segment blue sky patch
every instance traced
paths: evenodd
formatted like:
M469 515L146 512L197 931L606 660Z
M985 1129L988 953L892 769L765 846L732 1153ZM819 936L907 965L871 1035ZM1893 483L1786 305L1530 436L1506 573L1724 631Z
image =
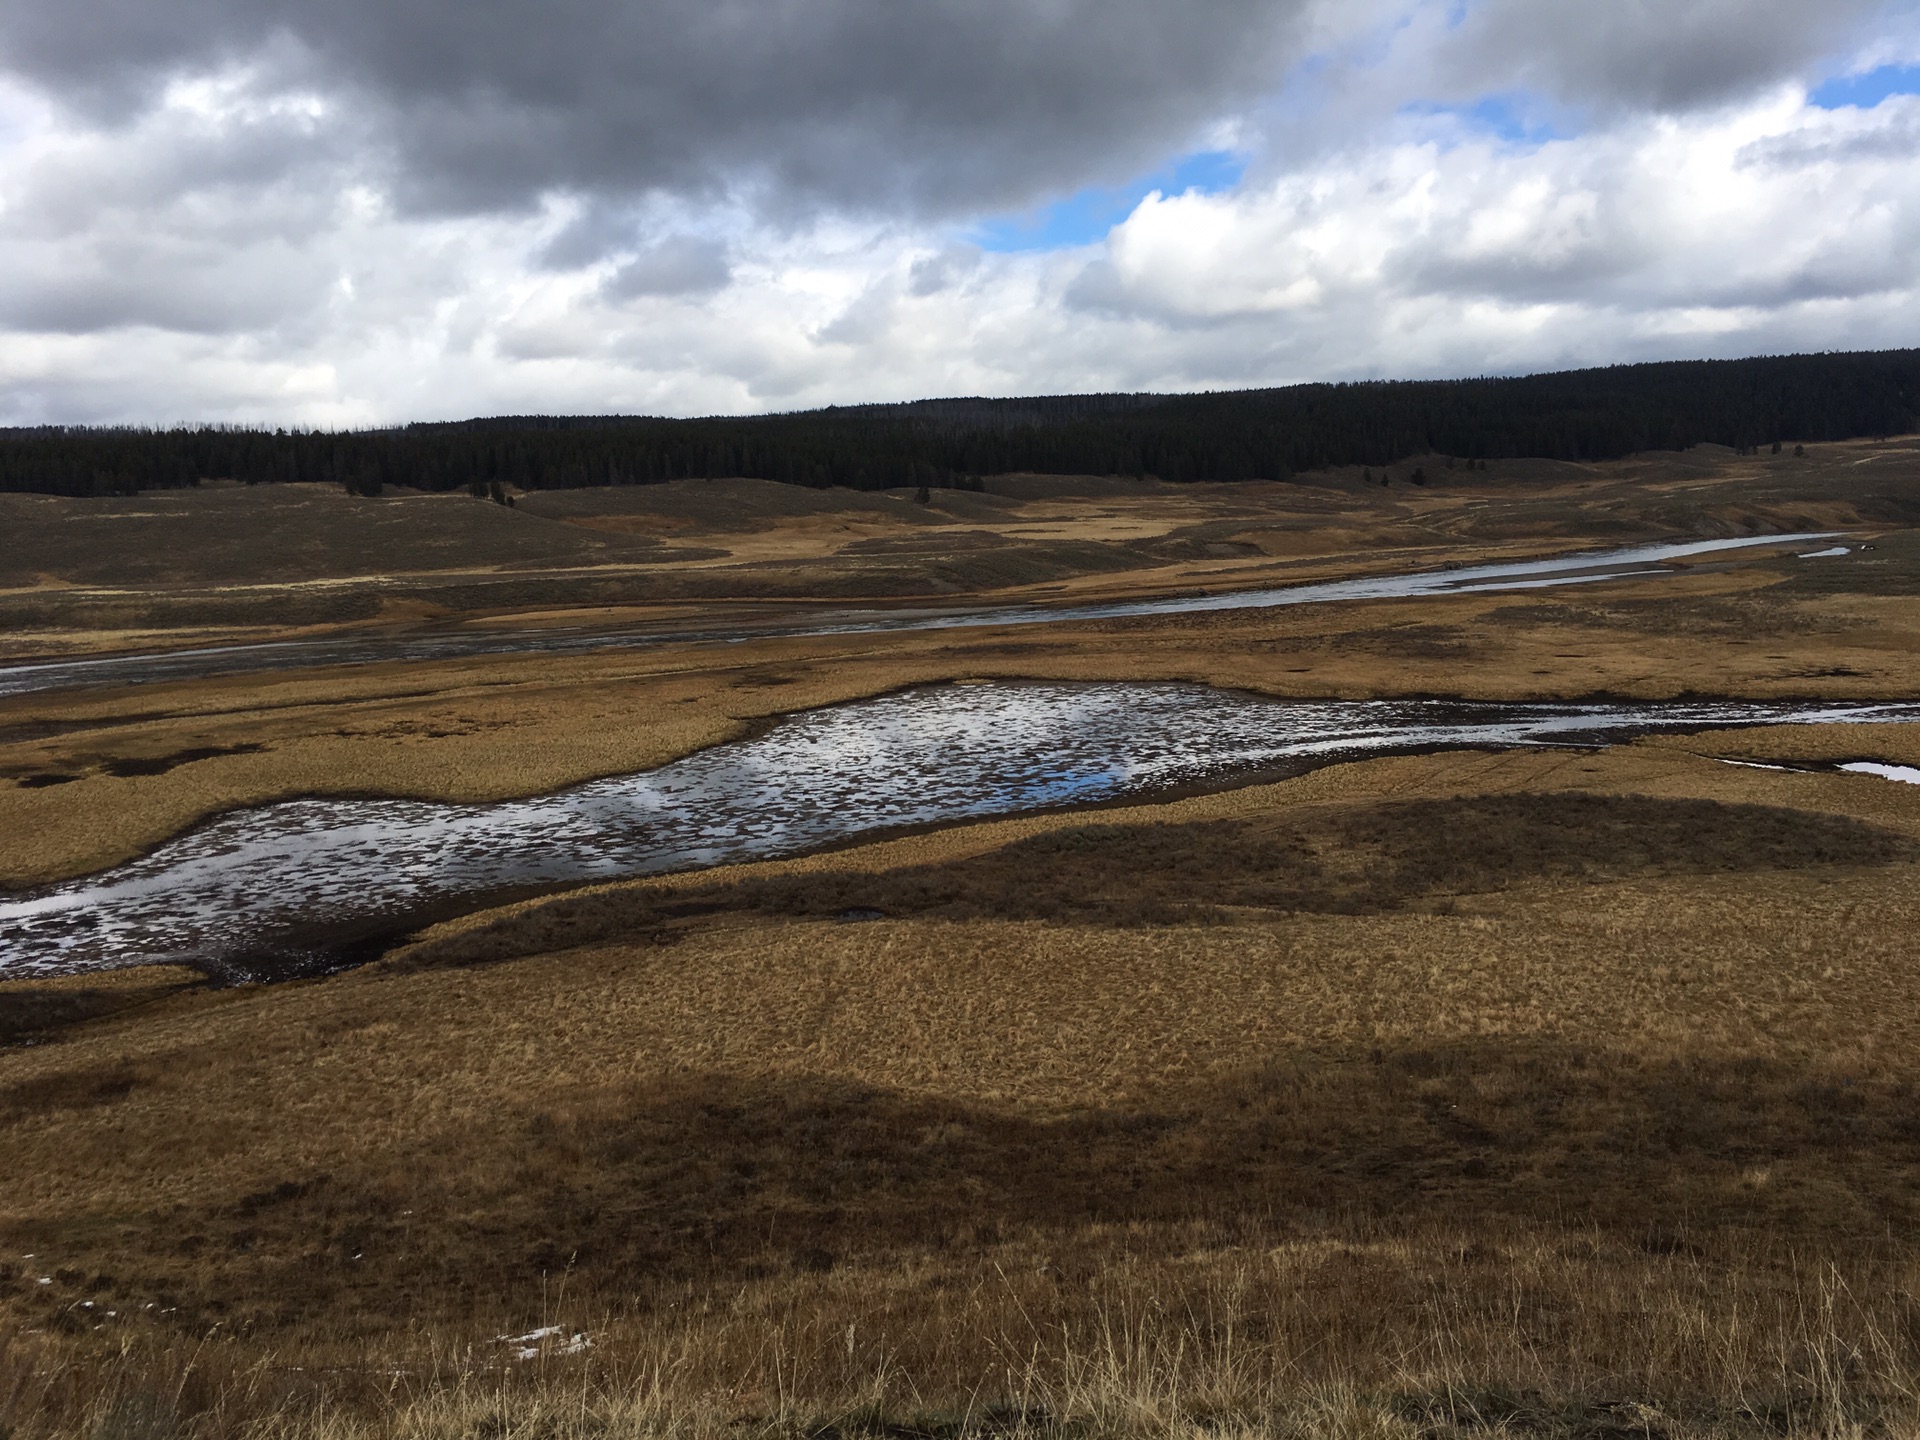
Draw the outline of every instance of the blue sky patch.
M1452 118L1472 130L1492 135L1512 145L1540 145L1554 140L1570 138L1572 134L1544 115L1537 99L1524 93L1515 92L1485 96L1470 104L1444 104L1429 102L1414 102L1402 107L1402 115Z
M1830 110L1848 107L1871 109L1890 96L1920 93L1920 66L1897 66L1889 65L1862 74L1833 77L1809 93L1809 102L1817 107Z
M1232 151L1204 151L1183 156L1157 171L1118 187L1092 187L1024 214L994 217L974 228L969 237L984 250L999 253L1056 249L1096 243L1131 213L1145 196L1156 190L1171 196L1193 191L1213 195L1237 185L1246 168L1247 156Z

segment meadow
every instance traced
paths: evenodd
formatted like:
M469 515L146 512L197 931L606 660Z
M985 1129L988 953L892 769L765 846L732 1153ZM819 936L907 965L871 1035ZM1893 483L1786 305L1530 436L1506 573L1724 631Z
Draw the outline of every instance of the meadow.
M446 922L364 967L314 981L223 988L184 968L0 984L0 1428L9 1436L145 1437L1500 1435L1610 1437L1907 1434L1920 1424L1920 970L1920 788L1831 769L1845 759L1920 764L1913 726L1800 726L1659 737L1606 748L1391 756L1167 802L949 827L789 860L576 890ZM1070 594L1136 593L1516 553L1671 534L1844 527L1872 548L1839 564L1783 558L1568 590L933 634L862 635L268 675L0 701L0 865L14 884L97 868L226 806L317 790L488 797L656 763L788 711L925 680L987 676L1192 679L1294 695L1914 697L1920 543L1903 525L1912 451L1894 444L1831 448L1798 470L1706 452L1417 492L1339 477L1289 491L1007 482L1007 515L1103 534L1035 543L1123 545L1204 505L1247 507L1216 540L1260 552L1062 572ZM579 492L574 529L726 550L718 520L658 518L676 498ZM868 565L847 543L779 561L797 572ZM739 542L755 577L786 531L771 519ZM508 611L408 623L537 623Z

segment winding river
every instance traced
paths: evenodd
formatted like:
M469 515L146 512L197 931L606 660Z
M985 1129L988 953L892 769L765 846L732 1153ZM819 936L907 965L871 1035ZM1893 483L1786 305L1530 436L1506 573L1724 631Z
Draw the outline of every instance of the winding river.
M834 635L1101 620L1366 600L1521 590L1682 573L1671 562L1831 540L1836 532L1803 533L1650 544L1606 551L1586 551L1534 560L1362 577L1274 588L1066 606L1026 605L981 607L815 610L777 622L712 629L673 627L616 630L562 629L474 631L413 635L366 633L305 641L265 643L0 666L0 697L90 686L143 684L311 667L444 659L497 654L561 654L665 644L720 644L755 638ZM1849 554L1846 546L1835 546L1803 557L1823 559Z
M1178 787L1213 786L1344 758L1411 749L1601 744L1649 732L1770 723L1920 721L1920 704L1474 704L1436 701L1300 702L1183 684L1014 683L936 685L785 717L754 737L709 749L647 772L592 782L536 798L480 805L353 799L305 799L228 813L115 870L0 901L0 978L22 978L175 960L244 978L332 969L431 919L540 889L786 855L901 828L1151 796Z

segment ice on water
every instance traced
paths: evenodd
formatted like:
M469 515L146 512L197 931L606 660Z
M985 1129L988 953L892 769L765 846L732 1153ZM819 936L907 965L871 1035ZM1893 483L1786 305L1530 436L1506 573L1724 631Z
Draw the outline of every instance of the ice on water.
M1512 746L1592 741L1656 729L1744 724L1920 719L1920 706L1711 703L1644 705L1481 705L1426 701L1286 701L1192 685L1009 683L929 687L787 717L757 737L694 754L652 771L594 782L532 799L473 806L394 800L299 800L227 814L118 869L0 902L0 975L17 978L147 963L299 954L317 934L400 927L434 907L509 890L650 874L795 853L872 832L1115 799L1305 759L1431 746Z

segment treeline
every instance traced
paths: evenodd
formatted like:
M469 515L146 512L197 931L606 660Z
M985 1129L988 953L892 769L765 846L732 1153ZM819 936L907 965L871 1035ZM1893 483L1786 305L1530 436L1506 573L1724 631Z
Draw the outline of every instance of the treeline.
M1118 395L938 400L739 418L509 417L351 432L311 432L221 427L163 430L67 427L0 430L0 490L77 495L129 493L219 478L255 483L328 482L373 495L391 483L432 490L546 489L738 475L818 487L973 486L980 476L1012 472L1149 475L1173 482L1278 478L1335 465L1386 465L1430 453L1483 461L1520 457L1596 460L1710 442L1739 448L1903 433L1920 427L1920 350L1635 365L1514 378L1344 384L1187 395Z

